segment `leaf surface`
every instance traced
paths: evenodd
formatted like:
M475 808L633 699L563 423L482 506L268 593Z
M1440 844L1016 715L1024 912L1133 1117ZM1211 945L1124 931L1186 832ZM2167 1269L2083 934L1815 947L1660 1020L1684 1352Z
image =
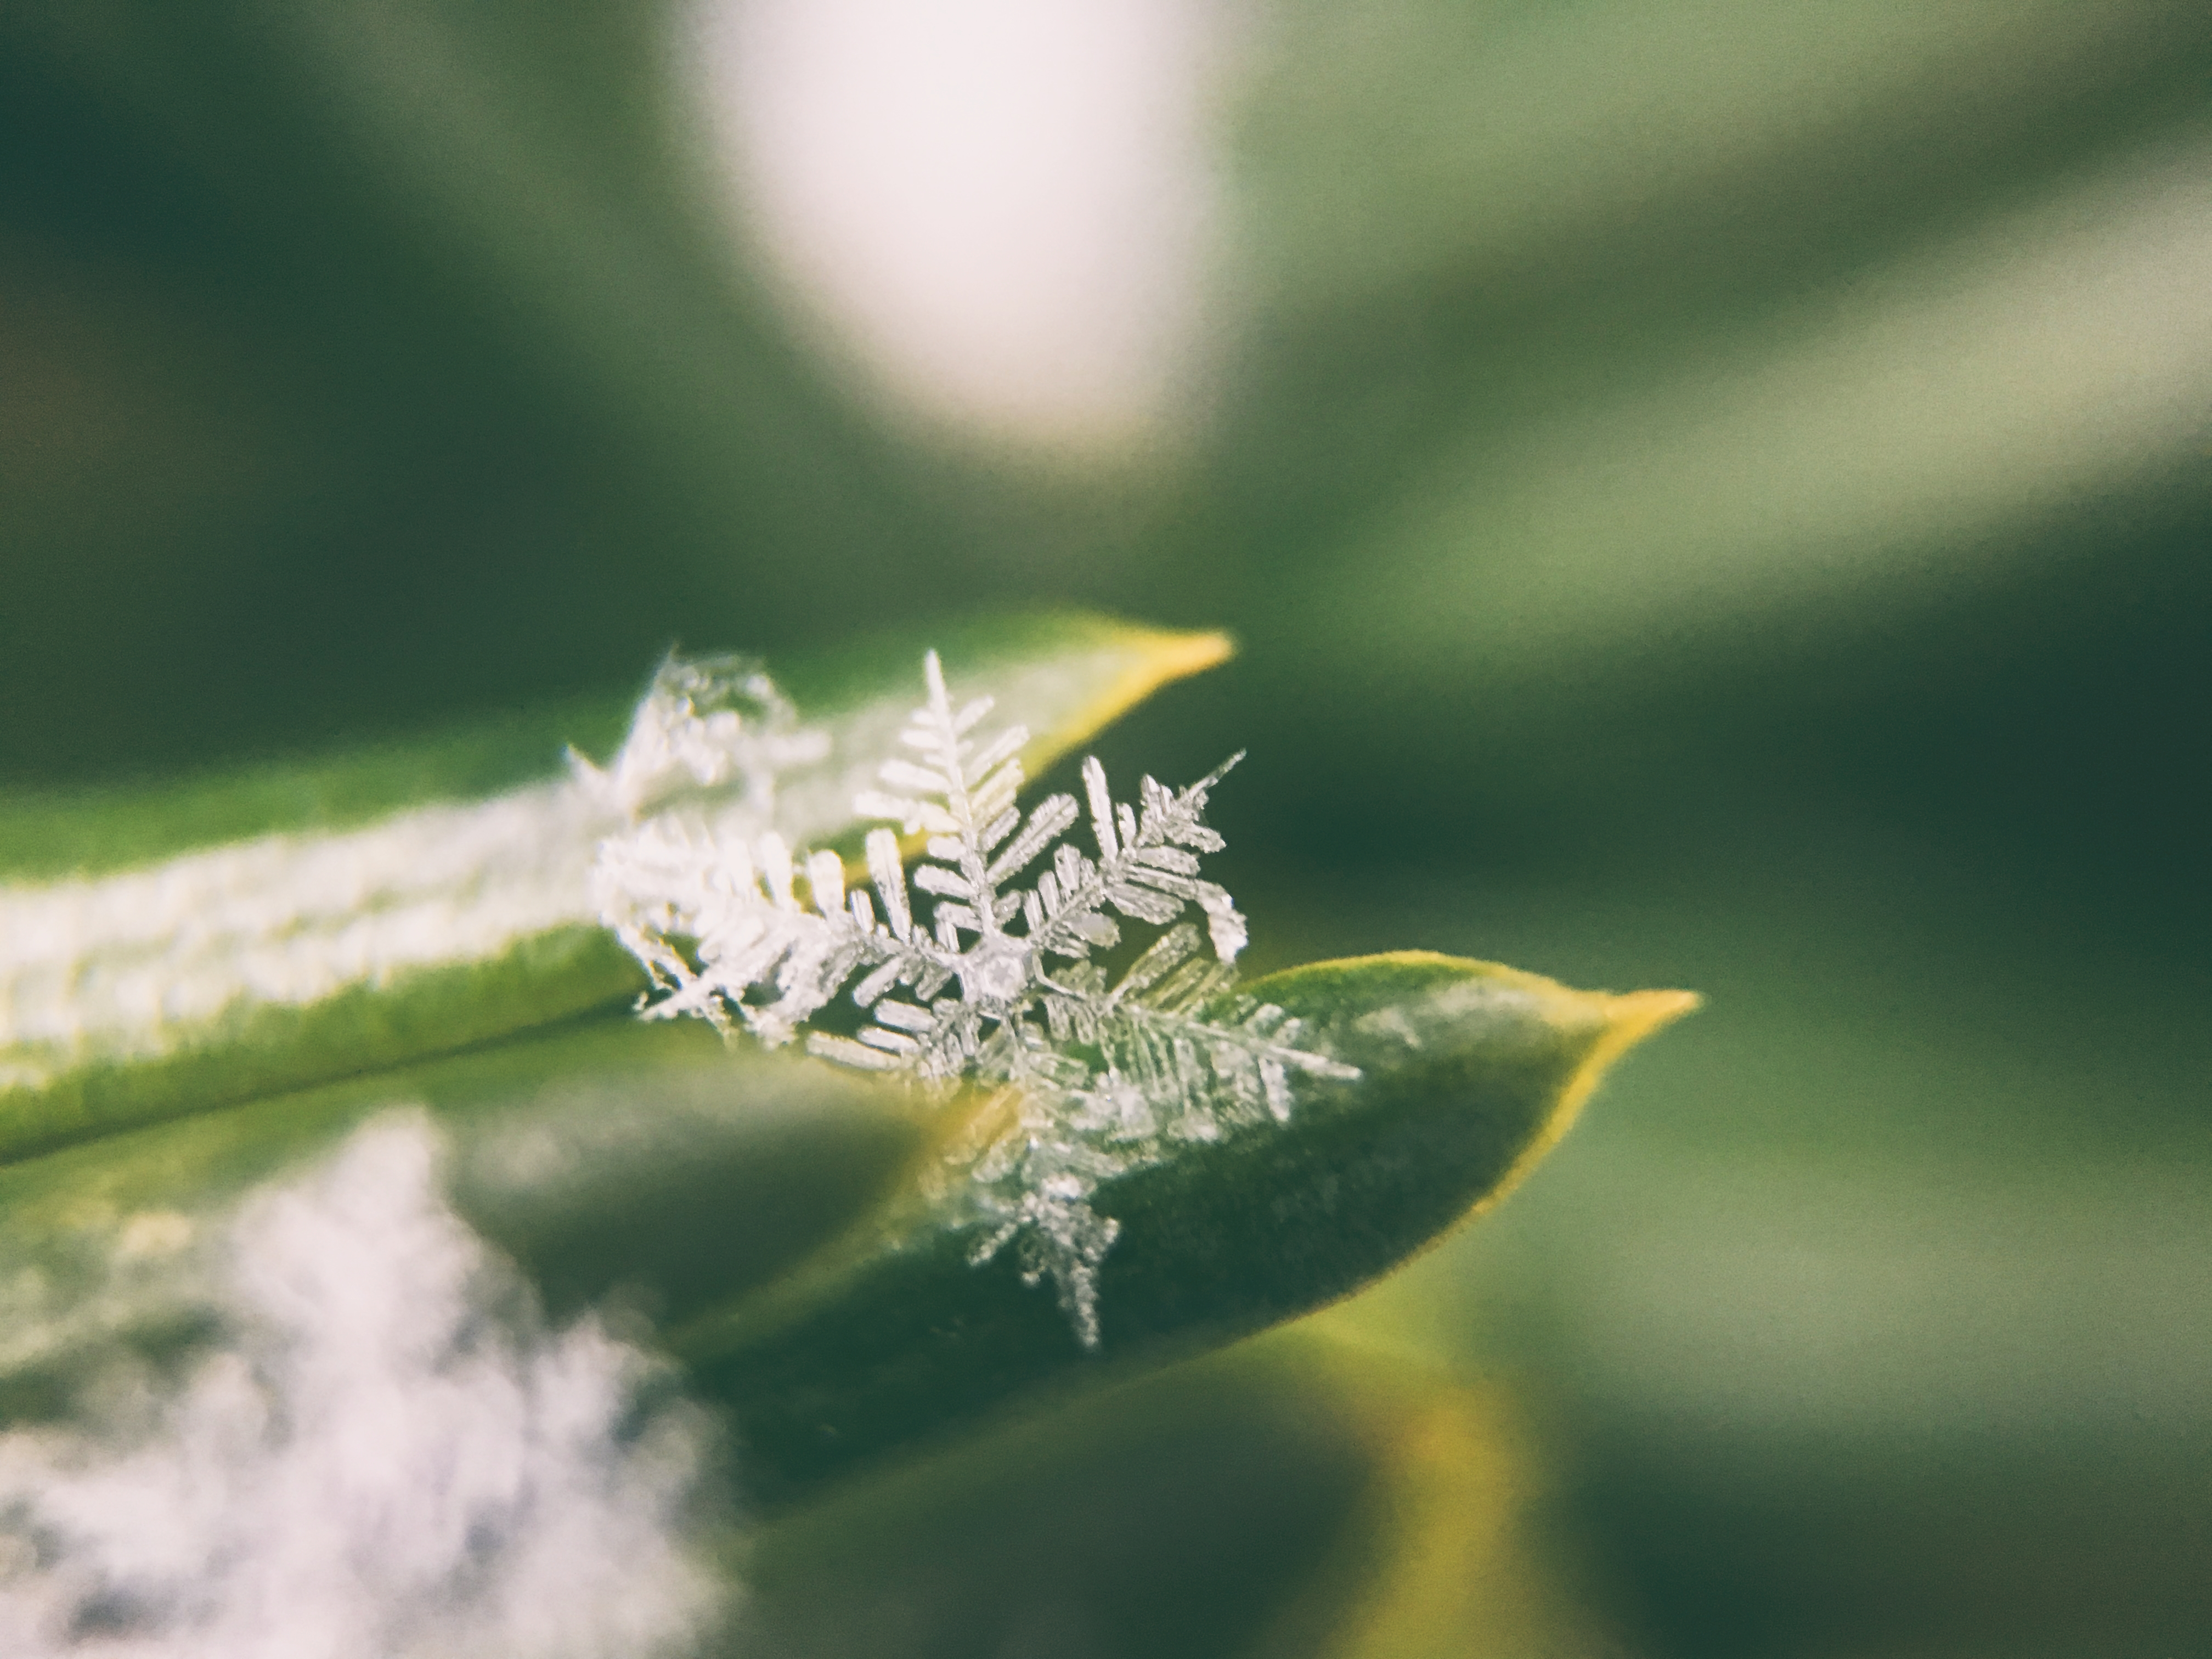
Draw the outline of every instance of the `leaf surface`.
M1566 1127L1612 1059L1694 1003L1685 993L1590 994L1491 964L1410 952L1297 969L1254 985L1362 1071L1360 1078L1303 1085L1292 1118L1173 1148L1164 1160L1100 1185L1096 1201L1122 1229L1101 1273L1102 1349L1086 1352L1048 1288L1025 1284L1009 1255L970 1266L981 1224L947 1200L942 1149L963 1127L956 1111L933 1120L903 1091L819 1063L726 1048L702 1024L646 1025L617 1015L392 1073L160 1124L0 1168L0 1412L21 1418L63 1408L107 1353L189 1345L210 1317L206 1285L229 1214L258 1185L306 1165L356 1126L393 1108L426 1111L445 1133L452 1199L465 1218L519 1261L557 1315L613 1297L653 1318L697 1390L731 1410L748 1497L773 1510L996 1411L1149 1370L1321 1306L1381 1274L1500 1196Z
M1509 1190L1568 1127L1608 1064L1635 1042L1696 1005L1687 993L1588 994L1500 966L1419 952L1309 965L1255 983L1250 993L1286 1008L1326 1050L1362 1068L1357 1080L1303 1085L1291 1121L1181 1146L1163 1162L1101 1183L1092 1204L1121 1228L1099 1274L1100 1350L1087 1354L1050 1294L1024 1281L1007 1254L970 1267L990 1224L949 1218L927 1170L887 1218L872 1218L805 1269L670 1335L702 1389L736 1413L749 1491L769 1505L798 1498L844 1472L929 1440L1014 1398L1153 1367L1322 1306L1379 1276Z
M0 1162L156 1119L402 1064L618 1003L642 988L641 975L591 912L586 878L597 842L613 824L562 767L562 739L609 746L620 737L631 700L611 698L307 765L258 768L226 777L74 796L0 799ZM931 645L956 655L965 683L1032 731L1027 760L1039 769L1163 684L1221 660L1229 648L1219 635L1164 633L1081 615L990 618L770 665L808 722L830 737L829 757L779 792L779 824L794 841L836 844L856 823L851 806L911 706L916 665Z

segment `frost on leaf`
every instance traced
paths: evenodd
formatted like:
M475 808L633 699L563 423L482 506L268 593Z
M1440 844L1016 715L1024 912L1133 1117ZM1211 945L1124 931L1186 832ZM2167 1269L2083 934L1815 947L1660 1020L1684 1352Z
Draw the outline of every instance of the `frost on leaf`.
M687 661L672 655L663 664L636 712L623 747L610 767L603 770L572 750L569 762L580 781L613 810L634 822L686 800L697 804L718 797L732 802L742 817L765 824L774 810L776 777L781 771L824 759L830 746L825 734L801 728L796 711L755 659L734 655Z
M988 731L988 698L956 704L933 652L924 661L927 695L855 810L884 823L866 836L866 884L850 887L836 854L795 852L774 826L772 776L747 793L763 805L749 823L659 810L603 845L594 878L604 916L655 980L647 1018L694 1013L774 1045L789 1041L845 990L866 1016L854 1036L807 1030L811 1054L944 1089L969 1080L994 1091L976 1134L951 1154L962 1179L946 1184L957 1206L986 1226L976 1262L1012 1248L1030 1284L1049 1275L1083 1344L1098 1343L1097 1272L1119 1229L1090 1203L1100 1182L1162 1160L1177 1143L1216 1140L1237 1126L1288 1118L1296 1075L1349 1079L1356 1070L1300 1046L1300 1025L1278 1008L1232 994L1247 925L1225 889L1200 877L1200 859L1224 844L1202 819L1209 794L1241 756L1181 791L1144 778L1135 804L1115 800L1097 759L1083 763L1084 800L1058 793L1021 812L1023 727ZM667 771L684 743L640 713L652 751L640 772ZM1097 959L1122 945L1125 921L1162 931L1116 974ZM921 838L923 855L908 868L900 836ZM1091 852L1064 838L1086 818ZM785 708L763 681L762 708Z
M683 938L707 943L708 919L724 916L727 924L712 935L716 956L734 966L747 959L738 938L771 940L771 963L787 953L789 941L769 917L747 918L743 895L757 888L753 855L772 846L778 775L827 757L827 735L801 726L796 712L755 660L734 656L687 661L672 656L659 670L616 758L604 770L572 751L570 760L580 782L629 827L600 844L592 874L592 896L602 919L670 994L665 1012L697 1012L728 1029L715 981L701 978L673 941ZM781 871L769 860L770 890L790 891L788 856Z

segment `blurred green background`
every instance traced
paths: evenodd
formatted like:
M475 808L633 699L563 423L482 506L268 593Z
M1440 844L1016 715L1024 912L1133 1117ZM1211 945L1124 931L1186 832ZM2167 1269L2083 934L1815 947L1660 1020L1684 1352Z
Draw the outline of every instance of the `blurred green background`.
M1103 745L1107 763L1181 778L1251 749L1218 810L1260 966L1404 945L1493 957L1588 986L1687 985L1709 1007L1631 1064L1569 1142L1500 1214L1329 1318L1369 1343L1510 1386L1531 1433L1545 1548L1624 1650L1654 1655L2212 1654L2212 888L2203 874L2212 682L2212 9L2133 0L1755 4L1747 0L1107 5L951 5L915 21L852 1L744 0L697 13L605 0L32 0L0 9L0 782L40 791L356 741L638 679L668 644L776 650L908 616L1069 602L1238 634L1238 662L1141 710ZM897 296L924 273L1006 301L1006 329L980 337ZM958 208L994 166L1023 179L997 221ZM1056 149L1022 123L1091 118L1087 149ZM1073 224L1056 265L1018 241ZM839 80L840 51L897 81ZM943 55L882 49L894 27Z

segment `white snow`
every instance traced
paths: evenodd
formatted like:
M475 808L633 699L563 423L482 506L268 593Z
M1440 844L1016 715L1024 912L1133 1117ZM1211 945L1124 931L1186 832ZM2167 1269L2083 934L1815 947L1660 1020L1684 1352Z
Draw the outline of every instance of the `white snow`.
M517 1276L445 1204L439 1145L425 1115L402 1109L366 1125L324 1166L252 1199L214 1245L212 1308L221 1336L178 1377L144 1369L111 1375L78 1420L0 1434L0 1653L25 1659L410 1659L496 1654L506 1659L639 1659L689 1651L718 1624L723 1590L702 1550L702 1485L715 1442L703 1413L664 1396L656 1362L589 1320L548 1330Z

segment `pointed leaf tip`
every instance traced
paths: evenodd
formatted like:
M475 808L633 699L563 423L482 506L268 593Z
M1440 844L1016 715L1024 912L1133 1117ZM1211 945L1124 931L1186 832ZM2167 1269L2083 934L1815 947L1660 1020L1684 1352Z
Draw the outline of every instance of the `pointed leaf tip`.
M1112 672L1101 676L1096 690L1069 728L1101 729L1164 686L1218 665L1235 655L1236 641L1226 632L1157 629L1116 623L1105 625L1098 646L1115 663ZM1049 756L1063 752L1067 744L1046 742L1028 757L1039 769Z
M1641 1042L1700 1007L1704 1000L1697 993L1672 989L1654 989L1624 994L1569 993L1590 1003L1601 1022L1600 1032L1565 1087L1548 1121L1488 1194L1478 1201L1468 1212L1469 1219L1486 1213L1518 1187L1532 1169L1563 1139L1613 1064Z

